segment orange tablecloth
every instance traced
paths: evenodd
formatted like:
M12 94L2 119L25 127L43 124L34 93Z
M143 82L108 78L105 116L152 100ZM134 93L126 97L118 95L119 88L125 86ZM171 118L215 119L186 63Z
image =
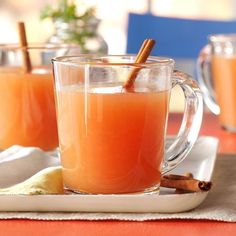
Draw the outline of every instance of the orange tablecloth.
M21 220L0 220L0 236L11 235L24 236L31 235L35 236L40 235L54 235L59 236L81 235L85 236L90 235L94 235L98 236L103 235L137 235L135 236L144 235L179 235L177 236L186 235L210 235L219 236L223 235L232 236L236 235L236 223L229 223L209 221L173 220L167 221L130 222L124 221L43 221ZM230 134L220 128L217 118L210 114L205 114L201 131L201 135L212 135L220 138L219 153L236 153L236 134ZM181 114L170 114L169 121L168 134L176 134L181 120Z

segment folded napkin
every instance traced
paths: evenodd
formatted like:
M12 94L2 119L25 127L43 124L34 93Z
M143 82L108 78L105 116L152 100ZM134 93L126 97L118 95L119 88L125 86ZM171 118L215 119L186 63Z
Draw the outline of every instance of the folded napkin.
M41 170L48 167L61 165L59 160L57 151L51 152L45 152L38 148L17 146L13 146L8 149L0 153L0 188L5 188L19 183L29 178Z
M28 179L20 183L7 188L0 189L0 194L27 194L31 195L46 194L63 194L64 190L62 178L62 170L60 166L56 166L58 167L49 167L40 171Z

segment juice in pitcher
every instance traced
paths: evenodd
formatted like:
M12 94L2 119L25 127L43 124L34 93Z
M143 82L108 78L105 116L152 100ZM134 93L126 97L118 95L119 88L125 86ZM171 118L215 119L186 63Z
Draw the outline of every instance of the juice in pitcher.
M95 88L85 93L80 87L69 86L57 92L58 112L58 119L59 139L64 182L67 188L77 191L92 193L120 193L139 192L152 186L160 181L160 169L162 160L164 153L164 139L166 122L168 111L169 91L149 92L138 92L132 93L120 92L123 87L105 88Z

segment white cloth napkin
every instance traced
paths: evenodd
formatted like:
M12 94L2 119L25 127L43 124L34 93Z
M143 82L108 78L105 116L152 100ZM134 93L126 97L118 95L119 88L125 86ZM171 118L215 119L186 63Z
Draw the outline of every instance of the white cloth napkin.
M59 160L58 155L56 150L53 152L45 152L38 148L28 147L23 147L15 145L4 151L0 153L0 188L4 188L21 182L27 179L39 171L47 167L55 166L59 165Z

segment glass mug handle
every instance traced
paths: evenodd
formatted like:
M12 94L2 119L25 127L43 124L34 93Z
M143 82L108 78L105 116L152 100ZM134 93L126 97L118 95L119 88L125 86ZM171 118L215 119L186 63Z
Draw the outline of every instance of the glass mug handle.
M214 113L215 115L219 115L220 111L220 107L218 105L216 101L215 94L212 82L211 74L210 70L211 58L211 45L208 44L201 50L197 60L197 73L199 84L200 87L203 93L204 99L205 102L210 111Z
M203 113L203 103L202 94L196 82L188 75L180 71L176 70L173 73L172 84L172 88L177 85L181 87L184 93L185 99L185 105L183 117L181 126L177 136L174 141L171 145L166 151L165 155L165 159L162 168L162 175L176 167L187 155L190 151L194 144L198 136L201 125Z

